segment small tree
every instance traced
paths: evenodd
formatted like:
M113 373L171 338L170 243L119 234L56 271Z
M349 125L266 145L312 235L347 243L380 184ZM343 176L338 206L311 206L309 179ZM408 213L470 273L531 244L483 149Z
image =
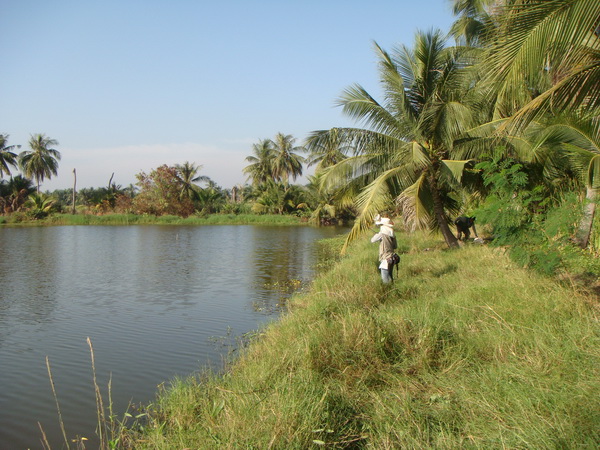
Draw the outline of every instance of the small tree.
M171 214L186 217L194 212L194 207L192 199L181 195L182 189L182 182L177 168L165 165L163 165L151 171L149 175L142 171L136 176L140 190L139 194L133 199L133 208L136 213L141 214L152 214L157 216Z
M40 219L46 217L52 210L55 204L55 199L48 195L41 193L34 193L30 195L25 203L25 207L29 208L28 212L31 217L35 219Z

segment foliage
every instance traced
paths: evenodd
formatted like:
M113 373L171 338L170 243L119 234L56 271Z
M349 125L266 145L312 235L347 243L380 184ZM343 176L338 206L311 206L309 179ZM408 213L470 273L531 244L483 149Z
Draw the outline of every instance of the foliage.
M272 179L273 167L272 162L275 156L275 151L273 142L268 139L264 139L253 145L253 151L254 155L249 156L244 160L251 163L242 170L252 180L252 184L256 186L266 182Z
M168 214L186 217L193 213L194 209L193 201L188 197L181 195L182 189L182 185L178 169L167 165L163 165L151 171L149 175L142 171L136 176L140 190L139 194L133 199L133 205L134 211L138 214L149 214L159 216Z
M221 210L225 204L227 196L226 192L213 182L212 182L205 188L197 190L196 195L197 202L199 206L199 212L202 214L212 214Z
M523 124L550 111L575 110L579 109L591 112L600 105L600 34L598 30L598 20L600 16L600 3L596 0L514 0L499 8L494 20L495 26L493 33L488 33L491 37L483 65L486 76L498 86L499 104L514 104L518 110L512 121ZM523 86L529 86L533 95L523 103Z
M528 229L532 222L536 208L543 200L544 196L540 186L530 186L528 175L525 171L523 165L510 158L505 159L495 159L478 163L475 168L483 171L484 184L491 190L480 209L476 211L476 216L479 222L492 225L493 229L492 234L498 245L504 245Z
M201 170L202 166L187 161L183 164L174 166L176 167L181 187L181 191L180 195L183 197L188 197L194 201L198 199L198 192L200 188L197 184L199 182L209 182L211 181L209 177L203 175L199 175L199 171Z
M553 200L541 184L531 184L526 166L510 158L496 158L477 164L476 169L482 170L483 181L490 191L483 203L475 212L478 222L486 225L493 238L493 244L497 246L508 246L512 258L522 265L533 268L547 274L553 274L565 266L567 252L571 245L570 239L574 232L577 220L581 213L578 208L580 201L575 193Z
M287 184L290 178L294 181L300 175L302 175L302 165L304 158L297 154L305 149L300 146L294 146L296 139L291 135L285 135L282 133L278 133L273 141L274 153L274 159L272 162L272 177L274 181L280 181Z
M309 183L306 186L306 203L311 212L310 217L311 222L322 225L345 223L352 221L356 216L354 204L351 197L344 195L348 192L337 190L329 189L321 184L322 172L317 171L315 176L308 176Z
M256 188L255 193L255 199L252 205L252 211L259 214L280 214L296 212L304 202L304 190L300 187L296 185L290 185L286 183L269 180Z
M28 214L34 219L41 219L47 216L51 213L54 208L56 202L54 198L45 194L41 193L31 193L24 205L28 208Z
M308 167L316 164L316 174L327 168L335 165L347 158L351 154L356 152L350 143L344 140L344 135L343 131L337 128L332 128L327 134L326 139L320 139L318 134L312 134L306 141L305 147L309 154L307 161Z
M247 213L215 214L204 215L194 214L184 218L179 216L171 215L156 216L152 215L142 215L130 213L97 215L93 214L60 214L54 213L44 219L36 221L36 225L185 225L189 226L194 225L270 225L295 226L303 223L298 217L291 215L260 215ZM16 213L6 217L6 223L15 223ZM20 218L19 222L28 221L28 216L24 213Z
M8 180L0 180L0 205L4 213L13 213L21 210L28 196L35 191L31 180L20 175L16 175Z

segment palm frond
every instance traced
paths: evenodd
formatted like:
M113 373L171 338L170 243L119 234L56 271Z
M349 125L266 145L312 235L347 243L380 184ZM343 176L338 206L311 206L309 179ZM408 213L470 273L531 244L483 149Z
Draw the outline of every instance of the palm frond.
M472 160L441 160L441 172L440 176L442 180L446 182L448 185L458 187L462 181L463 174L466 167L474 161Z
M519 91L518 86L525 84L530 91L543 87L541 95L530 92L531 97L517 108L523 107L510 123L511 126L523 127L535 117L552 108L559 111L569 107L593 108L600 103L600 38L597 33L598 21L600 17L600 2L596 0L516 0L507 3L498 17L499 23L497 38L491 46L486 64L489 78L499 82L501 103L510 102ZM540 81L544 83L551 81L553 86L542 87Z
M588 167L587 178L587 185L593 189L600 189L600 155L594 155L591 159Z
M401 210L405 226L410 231L415 231L419 229L428 229L432 227L434 220L431 214L433 202L425 174L422 174L415 183L408 187L400 194L396 200L397 204Z
M388 182L392 178L397 176L403 169L402 167L397 167L383 173L365 188L361 192L357 198L356 203L359 213L356 219L353 227L348 235L342 251L345 251L349 243L361 236L363 232L371 227L375 216L380 212L389 209L393 202L390 195Z

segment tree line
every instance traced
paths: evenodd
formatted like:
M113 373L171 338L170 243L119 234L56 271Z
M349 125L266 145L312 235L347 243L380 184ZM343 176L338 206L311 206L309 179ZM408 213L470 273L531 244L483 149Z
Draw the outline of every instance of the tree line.
M294 214L316 222L336 223L353 218L351 205L344 212L325 214L319 213L320 189L314 179L305 186L292 183L303 173L304 167L318 162L320 167L324 166L317 155L305 157L300 154L308 152L306 148L296 144L296 137L279 133L272 139L264 139L253 146L253 154L246 158L247 165L243 171L247 176L248 183L227 189L221 187L208 176L199 174L203 166L189 161L171 166L163 165L153 169L148 173L142 171L136 175L137 183L124 187L112 181L113 174L106 187L78 189L59 189L52 192L40 192L40 183L57 173L60 152L49 146L57 146L58 142L43 135L33 135L29 143L32 150L18 154L13 151L21 146L8 145L8 135L0 135L1 147L2 175L10 175L9 179L0 179L0 199L4 214L23 213L12 218L22 220L43 218L52 212L74 212L98 214L117 213L149 214L158 216L168 214L186 217L193 214L232 213L277 214ZM23 173L12 176L11 167L19 169Z
M407 230L424 229L439 230L449 248L459 245L451 226L454 217L464 214L476 215L496 241L527 246L524 236L554 249L571 241L584 248L600 249L600 233L593 219L600 182L600 3L596 0L452 0L456 20L447 34L439 30L417 31L412 46L400 45L388 50L374 43L383 98L377 99L358 83L346 88L336 101L343 113L357 122L359 126L314 131L298 146L294 137L282 133L254 144L244 171L250 183L225 192L229 209L240 202L255 213L300 213L319 220L355 219L348 243L372 225L375 214L386 211L401 219ZM209 200L199 200L201 191L182 181L181 169L171 168L180 189L178 198L191 200L179 213L190 213ZM305 187L292 184L305 167L315 165L315 172ZM29 173L38 183L55 172L41 171L31 161ZM150 176L139 174L140 196L147 187L158 183ZM3 144L2 173L8 173L11 155ZM147 203L156 203L156 198L147 197Z

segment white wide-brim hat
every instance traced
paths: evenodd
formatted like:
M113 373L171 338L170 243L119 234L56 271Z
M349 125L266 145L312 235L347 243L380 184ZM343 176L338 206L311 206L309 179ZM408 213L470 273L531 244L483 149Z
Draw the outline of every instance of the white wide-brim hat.
M392 227L393 229L393 223L390 218L384 217L376 221L375 222L376 225Z
M384 217L385 218L381 218L375 222L375 224L380 226L380 232L381 232L390 236L393 236L393 227L394 225L391 219Z

